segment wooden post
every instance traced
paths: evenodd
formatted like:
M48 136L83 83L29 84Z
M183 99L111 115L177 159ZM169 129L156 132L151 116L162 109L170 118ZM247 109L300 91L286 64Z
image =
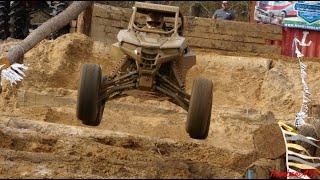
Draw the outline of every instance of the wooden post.
M77 23L77 29L76 31L80 33L82 33L88 36L90 35L91 25L92 14L93 8L93 4L89 7L83 12L78 16Z
M252 23L254 22L254 17L255 9L256 1L249 1L250 5L249 3L249 22Z
M253 139L255 150L260 158L271 159L276 159L280 158L280 156L284 155L286 151L285 147L285 141L282 134L281 130L278 124L276 123L268 123L270 124L263 125L258 129L253 132Z

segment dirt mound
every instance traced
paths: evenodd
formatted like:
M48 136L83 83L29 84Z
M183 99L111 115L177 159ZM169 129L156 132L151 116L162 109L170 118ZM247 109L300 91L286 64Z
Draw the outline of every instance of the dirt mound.
M286 120L295 118L295 113L299 111L302 101L302 88L299 65L297 60L285 61L277 60L273 60L269 67L266 63L269 59L256 57L247 57L227 56L221 55L211 52L204 52L200 51L195 53L197 54L197 64L188 72L187 83L188 90L191 87L193 79L199 76L203 76L212 80L214 84L214 106L219 107L233 107L249 109L260 109L266 111L271 111L275 114L277 119L284 119ZM307 71L308 77L307 82L311 90L313 100L317 103L320 93L315 93L320 90L318 79L319 79L320 63L313 61L304 62L307 66ZM252 64L248 63L249 60Z
M254 154L243 154L212 147L200 142L176 141L169 139L161 139L116 132L96 130L95 129L61 125L53 123L36 122L20 119L1 119L0 124L0 139L2 139L0 146L5 150L0 151L0 158L4 158L0 166L0 170L8 172L1 177L90 177L98 176L96 177L161 178L175 177L184 178L210 178L214 177L231 178L241 178L244 168L249 165L247 159L254 160ZM45 167L49 172L44 174L38 173L39 167ZM10 161L20 168L10 168Z
M252 57L224 56L213 52L196 51L197 63L187 74L187 90L190 94L193 80L197 77L202 76L212 80L214 84L213 111L217 114L213 115L213 125L220 128L212 128L212 135L228 133L230 136L228 146L236 148L242 144L247 144L252 149L250 137L257 125L244 125L248 119L251 110L255 110L259 114L265 114L269 111L275 114L276 119L287 119L292 120L299 109L302 101L301 86L298 63L294 61L272 61L266 58ZM103 74L108 74L117 62L110 54L110 45L92 41L89 37L81 34L73 33L62 36L55 40L44 40L38 45L25 55L25 62L30 68L27 72L27 76L18 90L28 91L30 90L58 96L69 96L75 101L81 66L84 63L96 63L101 65L103 69ZM107 103L103 124L97 127L163 137L189 138L184 133L184 125L186 114L182 109L166 101L162 102L151 100L145 100L129 97ZM79 125L73 111L74 106L57 110L36 108L32 106L28 107L21 107L16 110L17 115L26 116L31 119L53 122L64 123L75 125ZM318 81L320 64L316 62L306 62L309 76L308 82L312 91L316 92L320 88ZM2 102L7 106L16 104L17 99L10 100L12 94L3 94ZM225 122L224 118L229 118L222 115L226 112L230 116L239 110L230 122ZM225 141L223 137L215 137L214 143L218 144ZM241 138L232 131L243 130ZM320 94L313 94L313 98L317 99ZM53 105L47 99L47 104ZM138 127L143 126L143 131ZM151 111L148 107L154 107ZM241 112L245 114L242 118ZM221 115L223 118L216 118ZM71 121L62 120L65 118ZM181 130L175 132L177 128ZM167 132L163 133L164 128Z
M173 177L223 177L238 178L243 174L246 167L256 160L254 153L253 134L255 130L269 121L270 114L274 114L276 119L293 119L302 102L302 88L298 61L271 61L267 58L228 56L210 52L196 51L197 63L187 74L187 90L190 94L193 80L200 76L210 79L214 82L212 119L208 138L195 146L195 140L190 139L185 131L186 111L167 101L143 100L131 96L107 102L101 125L89 128L97 132L95 137L82 137L83 125L77 119L75 113L75 105L81 65L85 63L96 63L102 66L103 74L109 74L118 60L110 56L110 45L93 41L85 35L74 33L62 36L55 40L44 40L25 55L24 63L29 66L25 80L17 87L6 86L1 96L0 117L9 117L14 119L25 118L41 122L36 122L28 121L29 130L23 123L14 127L2 127L10 124L0 120L0 138L4 140L0 147L6 150L0 151L0 158L11 158L22 170L13 169L3 177L36 177L27 172L36 172L41 177L76 177L71 174L80 173L79 177ZM114 142L122 142L123 135L112 136L97 138L97 134L107 130L127 133L156 139L169 139L174 144L166 145L164 149L159 148L155 152L150 145L141 144L145 139L137 141L135 137L126 137L126 145L120 145ZM309 83L313 99L319 99L319 90L320 62L306 62ZM7 171L10 163L6 160L0 167L0 172ZM43 159L34 158L40 153ZM148 172L141 171L141 167L148 169ZM47 125L43 122L50 122L56 125ZM59 130L64 131L61 135Z
M93 49L96 46L90 38L80 33L74 33L72 34L67 34L60 37L54 41L44 40L38 45L27 53L24 61L30 68L27 73L27 76L24 82L24 87L31 87L40 89L53 87L56 88L77 89L80 76L81 65L84 63L96 63L101 65L104 71L110 70L113 66L114 62L111 56L108 55L104 56L98 56Z
M302 100L302 96L301 92L302 88L299 69L298 62L294 60L288 61L273 60L273 62L267 58L230 56L220 55L214 52L196 51L197 59L197 64L187 73L187 91L190 92L193 80L197 77L202 76L212 80L214 84L214 106L219 107L232 107L250 109L259 109L274 112L277 118L286 119L292 119L299 110ZM26 77L22 84L23 89L38 89L38 91L53 92L58 88L76 90L79 82L81 66L85 63L93 63L100 64L103 70L103 74L109 74L117 62L110 54L110 45L92 41L90 38L82 34L72 33L60 37L54 41L50 40L44 40L38 45L26 54L24 61L29 67ZM307 65L308 83L312 92L317 92L320 86L317 80L319 77L319 62L309 61L305 63ZM312 98L316 100L319 99L319 94L313 93ZM15 42L10 41L6 47Z
M297 61L280 61L273 60L273 62L266 58L229 56L221 55L214 52L210 52L196 51L197 59L197 64L187 73L187 91L190 92L193 81L196 77L203 76L213 81L214 85L213 109L219 111L223 112L227 109L242 109L247 111L251 109L255 109L262 112L270 111L274 113L277 119L293 119L297 111L299 111L302 100L300 73ZM69 92L69 90L76 90L78 85L80 74L81 65L85 63L96 63L101 65L103 69L103 74L108 74L117 62L110 54L110 45L92 41L89 37L77 33L73 33L62 36L55 40L44 40L38 45L26 54L24 61L30 68L27 72L27 76L18 90L32 90L59 96L65 96L70 95L73 99L76 95L76 92ZM162 127L161 123L165 122L167 118L172 119L179 119L183 122L185 119L185 112L180 108L167 102L147 101L129 97L118 101L122 105L114 105L118 108L109 111L106 106L106 118L109 125L113 119L118 119L128 126L133 121L141 121L156 128L145 132L157 135L160 133L157 128ZM310 61L306 62L308 69L308 83L312 92L317 92L320 86L317 80L319 77L319 63ZM129 104L138 104L157 107L162 110L150 112L152 115L142 116L142 119L154 119L149 122L140 119L135 112L139 107L126 105ZM15 106L17 100L15 91L4 90L1 100L4 108L7 106ZM180 115L167 116L161 120L163 113L173 112ZM30 114L30 118L34 118L35 111L23 110L24 114ZM117 129L131 129L120 125L108 126ZM62 119L69 116L59 113L55 113L55 117L61 115ZM222 121L216 121L222 129L225 128ZM318 99L319 94L313 93L311 98ZM37 119L45 120L44 116L39 115ZM184 132L181 131L179 137L185 137ZM68 119L76 119L73 113ZM46 118L51 122L55 118ZM139 123L131 128L135 130ZM144 111L144 106L138 112ZM128 122L128 119L137 119ZM184 125L178 123L180 128ZM251 134L251 130L246 133ZM112 113L111 117L107 116ZM233 125L229 124L229 128ZM166 134L173 134L169 132Z

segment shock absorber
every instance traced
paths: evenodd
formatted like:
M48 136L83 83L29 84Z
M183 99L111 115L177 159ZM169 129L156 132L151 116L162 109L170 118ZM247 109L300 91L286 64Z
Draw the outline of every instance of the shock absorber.
M110 77L113 78L119 73L119 70L120 72L122 67L127 61L127 57L125 54L121 59L116 65L115 67L112 71Z
M172 68L176 77L177 77L178 82L180 86L184 91L185 88L185 82L181 71L182 69L175 60L172 65Z

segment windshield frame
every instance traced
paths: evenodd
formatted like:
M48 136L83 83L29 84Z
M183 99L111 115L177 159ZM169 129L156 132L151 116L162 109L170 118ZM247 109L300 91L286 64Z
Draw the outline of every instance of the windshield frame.
M178 19L180 14L179 12L175 12L175 16L174 18L175 20L173 29L169 31L163 31L147 29L140 28L136 26L134 22L135 22L136 19L137 9L138 11L137 7L133 7L133 12L131 16L130 22L128 26L128 29L133 30L135 30L143 32L159 33L162 34L178 34ZM183 17L181 17L181 26L183 26ZM150 12L156 12L158 11L150 10Z

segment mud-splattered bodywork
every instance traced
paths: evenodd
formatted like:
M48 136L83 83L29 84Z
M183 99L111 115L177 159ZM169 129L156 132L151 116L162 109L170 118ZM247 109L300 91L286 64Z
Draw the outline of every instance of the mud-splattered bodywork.
M183 36L183 17L178 7L148 3L136 2L133 8L133 12L127 29L120 30L117 36L118 42L112 45L112 54L117 58L121 59L109 77L105 78L103 83L101 99L112 99L123 95L130 90L135 89L151 94L155 94L157 98L165 97L170 101L180 106L188 111L190 95L185 92L185 81L187 70L195 65L196 59L195 55L191 52L186 43L186 39ZM151 28L144 22L151 14L161 16L163 24L162 28Z
M118 42L113 45L115 47L130 59L134 60L139 74L139 87L142 89L149 89L153 87L155 74L162 68L164 64L170 64L167 68L172 68L174 77L180 87L184 89L185 75L186 71L195 64L195 57L187 46L185 38L181 36L183 29L183 17L180 12L178 7L143 3L137 3L133 9L133 13L128 28L119 32L117 36ZM167 14L169 18L172 17L171 20L173 20L174 26L170 31L160 31L144 29L140 28L135 25L135 21L140 21L136 14L141 12L146 14L149 12L159 12Z

